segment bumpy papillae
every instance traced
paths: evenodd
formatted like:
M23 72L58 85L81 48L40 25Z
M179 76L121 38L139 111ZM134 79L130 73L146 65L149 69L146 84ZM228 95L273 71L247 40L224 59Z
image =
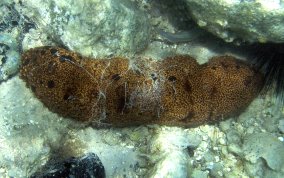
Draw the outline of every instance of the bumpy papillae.
M261 74L256 71L244 62L231 56L221 56L212 58L208 63L200 65L191 56L176 56L157 61L150 59L140 59L132 60L118 57L109 59L94 59L83 57L76 53L56 47L41 47L27 50L22 56L22 63L20 73L21 77L39 100L43 102L50 110L62 116L82 121L91 121L98 124L106 124L114 126L124 126L146 124L154 124L184 126L196 126L205 123L211 123L239 113L246 108L257 95L262 87L263 79Z

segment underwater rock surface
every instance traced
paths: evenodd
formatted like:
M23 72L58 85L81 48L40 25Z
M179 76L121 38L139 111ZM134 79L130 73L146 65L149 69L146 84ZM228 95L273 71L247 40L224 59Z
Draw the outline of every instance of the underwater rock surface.
M239 39L250 42L267 42L284 43L284 26L283 22L284 16L284 6L282 1L276 0L257 0L259 1L244 0L186 0L187 6L188 7L190 16L192 16L199 25L219 37L229 42Z
M112 55L119 55L134 54L146 48L150 37L150 27L148 23L146 14L138 9L133 2L126 0L116 1L118 0L97 0L67 1L58 1L54 0L50 1L40 0L24 0L21 2L25 5L22 11L30 18L36 22L38 27L42 32L47 34L58 45L63 45L74 51L86 56L98 57L104 57Z
M150 59L140 60L131 63L127 58L119 58L92 60L75 53L61 48L51 47L40 47L31 49L24 53L22 57L21 76L37 97L52 111L64 117L69 117L83 121L94 121L100 124L109 124L115 126L123 126L145 124L158 124L188 126L194 126L219 120L240 112L256 97L262 86L262 75L243 62L230 56L213 57L208 63L200 65L192 58L188 56L176 56L167 58L163 61L157 62Z
M256 134L252 134L248 136L245 138L243 148L245 156L246 159L254 163L260 158L263 158L266 162L269 167L273 170L280 171L284 171L284 154L281 153L284 149L284 143L279 140L269 133L258 133Z
M20 63L20 59L21 43L18 42L23 38L24 34L28 33L31 28L34 28L34 24L27 18L23 15L16 9L11 1L1 1L0 6L0 82L6 80L10 77L18 72L19 67Z
M20 55L18 51L18 47L15 39L9 35L0 33L0 82L3 80L5 80L10 76L18 72L19 67L20 63Z

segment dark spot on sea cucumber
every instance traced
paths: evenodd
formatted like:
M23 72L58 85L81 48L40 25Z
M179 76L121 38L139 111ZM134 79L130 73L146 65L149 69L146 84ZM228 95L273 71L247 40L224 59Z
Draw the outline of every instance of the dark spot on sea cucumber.
M36 87L33 85L31 85L31 89L34 93L36 91Z
M249 86L250 85L252 81L252 77L247 77L244 81L244 85L247 86Z
M47 83L48 88L54 88L55 86L55 82L53 80L49 80Z
M209 124L212 118L213 113L212 108L211 108L209 112L208 119Z
M125 107L125 97L120 97L118 100L118 106L117 110L119 113L123 112L123 110Z
M119 74L114 74L113 76L112 74L112 79L116 81L117 81L121 78Z
M51 62L48 63L47 69L50 74L53 73L54 73L54 72L56 68L56 63L55 63L51 61Z
M217 88L215 87L213 87L210 92L212 92L210 94L211 98L214 98L216 96L217 92Z
M174 76L170 76L168 79L169 81L174 82L178 79Z
M64 100L69 100L70 99L72 95L68 94L70 93L65 93L63 97Z
M223 68L225 69L229 66L224 62L222 62L220 63Z
M187 92L191 93L192 92L192 88L191 84L187 81L184 86L184 88Z
M67 88L67 89L63 97L64 100L70 100L74 98L74 93L72 89L73 88Z
M70 56L64 55L62 55L63 56L60 56L59 60L61 61L59 62L71 61L74 59Z
M83 59L83 56L82 55L78 55L79 60L80 59Z
M191 105L195 105L194 104L192 97L189 98L189 102Z
M195 114L194 112L189 112L187 116L186 117L187 120L189 120L193 118Z
M57 55L55 54L59 51L56 49L52 48L51 47L50 52L52 55Z
M187 116L180 120L183 122L187 122L193 118L195 114L192 110L191 112L188 113Z
M30 60L30 58L25 58L23 61L23 66L25 66L29 64Z
M138 75L142 75L142 74L139 70L135 69L134 68L134 72Z
M92 98L96 98L98 95L98 91L95 89L93 89L90 93L90 97Z

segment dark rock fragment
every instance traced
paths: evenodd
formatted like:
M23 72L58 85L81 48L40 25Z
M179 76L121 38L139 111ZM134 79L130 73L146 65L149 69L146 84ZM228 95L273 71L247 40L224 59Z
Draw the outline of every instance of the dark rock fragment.
M32 178L71 178L69 177L76 178L104 178L105 176L105 172L104 167L102 163L97 155L93 153L89 153L87 154L76 158L72 157L67 159L60 162L53 163L49 163L46 165L44 167L41 171L37 172L30 177Z

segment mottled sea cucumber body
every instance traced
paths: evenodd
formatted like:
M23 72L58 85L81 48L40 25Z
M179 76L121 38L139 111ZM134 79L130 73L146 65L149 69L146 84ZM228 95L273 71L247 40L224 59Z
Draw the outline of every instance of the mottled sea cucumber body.
M125 126L147 124L158 124L190 127L206 123L217 121L239 112L248 106L251 101L256 97L262 86L262 75L243 62L230 56L223 56L212 58L208 63L200 65L191 56L179 56L169 57L161 61L157 61L149 59L142 59L134 61L118 57L110 59L91 59L61 48L53 47L39 47L27 51L23 54L20 75L38 99L42 101L50 110L62 116L82 121L93 121L99 124L109 124L113 126Z

